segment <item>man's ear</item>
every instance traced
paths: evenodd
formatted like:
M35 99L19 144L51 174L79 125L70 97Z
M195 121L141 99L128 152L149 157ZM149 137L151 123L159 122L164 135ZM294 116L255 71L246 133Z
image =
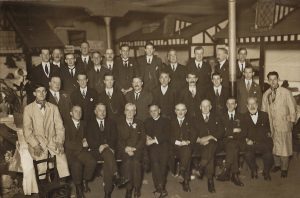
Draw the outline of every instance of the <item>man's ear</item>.
M36 92L34 90L33 94L36 98Z

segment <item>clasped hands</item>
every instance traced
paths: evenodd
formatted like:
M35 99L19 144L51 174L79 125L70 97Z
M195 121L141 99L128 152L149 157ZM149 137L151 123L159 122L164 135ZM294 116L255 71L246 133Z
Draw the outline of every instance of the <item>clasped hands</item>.
M147 136L146 143L147 146L149 146L153 144L158 144L157 138L156 137L152 138L149 136Z
M205 136L201 138L199 136L196 141L196 142L200 144L200 145L204 145L204 146L210 143L208 142L211 140L213 140L217 142L217 140L214 136L210 135L207 136Z
M136 148L128 146L126 148L125 146L125 151L129 156L133 156L134 155L134 151L136 151Z
M64 148L63 144L59 143L55 143L53 147L53 145L49 146L48 145L48 149L58 154L60 154L64 153ZM41 156L44 151L44 148L39 144L37 145L34 147L33 146L34 155L38 157Z

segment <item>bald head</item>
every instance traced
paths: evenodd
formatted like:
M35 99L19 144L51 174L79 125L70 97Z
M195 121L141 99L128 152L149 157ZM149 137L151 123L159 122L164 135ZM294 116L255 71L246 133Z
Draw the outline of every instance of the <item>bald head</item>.
M209 100L205 99L201 102L200 109L203 114L208 114L210 111L212 107L211 102Z

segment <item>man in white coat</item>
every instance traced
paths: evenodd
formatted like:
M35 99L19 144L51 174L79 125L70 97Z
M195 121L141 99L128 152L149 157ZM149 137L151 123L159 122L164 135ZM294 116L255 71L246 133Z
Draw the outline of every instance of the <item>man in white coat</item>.
M281 177L287 177L288 170L289 156L291 156L293 152L292 147L292 132L293 126L296 121L296 103L293 97L291 92L287 89L279 86L278 82L279 76L276 70L268 73L267 77L270 85L270 88L264 93L262 103L262 111L268 112L270 122L271 134L274 144L273 151L275 167L272 169L272 173L281 170Z
M57 106L50 103L45 100L47 92L45 87L42 85L36 85L33 93L36 98L36 100L25 107L24 112L23 118L24 134L25 140L28 144L28 149L31 155L34 160L40 160L48 158L48 152L52 155L56 155L56 159L58 172L60 178L66 177L70 175L67 162L66 156L63 148L65 136L65 129ZM39 167L39 172L41 173L45 172L46 168L46 164L42 164Z

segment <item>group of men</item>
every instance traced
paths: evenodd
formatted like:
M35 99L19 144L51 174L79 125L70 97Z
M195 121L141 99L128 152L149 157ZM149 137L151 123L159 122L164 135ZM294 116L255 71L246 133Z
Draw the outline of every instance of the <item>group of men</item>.
M105 197L110 198L115 186L126 186L126 198L141 196L142 177L145 161L150 163L156 195L160 197L167 197L166 183L168 170L175 174L175 160L179 161L179 173L177 177L185 192L191 191L189 184L192 168L198 171L199 179L206 173L208 192L216 192L214 184L215 154L222 150L226 152L225 167L222 173L215 178L220 181L231 181L238 186L244 185L239 178L239 157L241 150L251 171L251 178L258 178L255 156L257 152L261 153L264 164L263 175L265 180L271 180L270 171L281 171L281 177L287 177L288 157L292 154L291 141L291 129L296 120L296 111L295 102L290 92L278 85L279 77L277 72L270 72L267 77L271 86L263 95L259 86L253 79L254 72L252 66L246 61L247 49L242 47L238 52L237 71L238 82L237 87L237 99L229 95L229 76L228 51L224 48L218 48L217 53L218 64L213 73L211 67L204 59L204 50L201 46L194 49L195 58L190 60L185 67L178 63L176 51L172 49L168 53L168 63L163 64L160 58L154 55L154 45L148 42L145 47L145 55L137 58L129 57L130 46L124 44L120 48L120 56L115 58L113 49L106 49L104 61L99 52L94 52L90 55L88 42L83 42L81 46L81 56L76 59L73 53L66 54L63 61L58 49L53 51L53 59L51 63L49 49L41 49L42 63L33 69L31 79L34 85L33 93L35 100L24 108L24 135L34 159L39 160L47 157L49 153L57 156L57 166L60 177L67 177L70 173L76 188L77 197L84 197L89 190L88 182L94 177L97 161L103 163L103 180ZM121 160L120 171L117 165L117 159ZM273 158L276 164L273 168Z

